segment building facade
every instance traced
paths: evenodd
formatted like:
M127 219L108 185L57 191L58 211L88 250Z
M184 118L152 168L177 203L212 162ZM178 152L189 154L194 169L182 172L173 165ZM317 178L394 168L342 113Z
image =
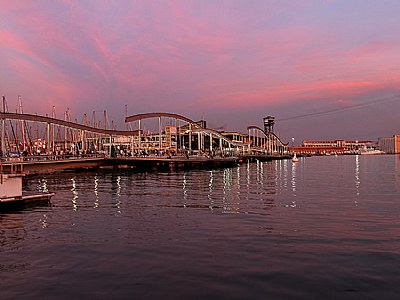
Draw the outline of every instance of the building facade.
M296 146L290 147L290 153L311 154L357 154L361 151L367 149L375 148L377 144L371 141L363 140L330 140L312 141L304 140L301 146Z
M388 154L399 154L400 152L400 135L395 135L391 137L382 137L378 139L378 142L379 150L383 151Z

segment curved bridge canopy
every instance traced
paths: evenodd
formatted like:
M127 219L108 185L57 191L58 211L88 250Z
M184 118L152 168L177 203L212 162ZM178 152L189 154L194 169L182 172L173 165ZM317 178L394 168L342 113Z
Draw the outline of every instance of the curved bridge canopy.
M247 129L248 131L252 129L260 131L267 139L269 134L270 135L274 137L274 138L278 140L277 141L284 146L288 146L289 143L283 143L280 139L276 134L272 132L268 134L265 133L264 130L257 126L251 125L253 126L248 126Z
M170 113L165 113L157 112L155 113L148 113L138 114L126 117L125 122L130 122L137 121L145 119L163 117L172 118L186 122L195 127L192 132L196 133L200 132L201 133L206 133L214 135L232 145L237 147L241 147L250 145L250 143L243 143L231 140L223 135L217 131L210 129L203 128L199 124L192 120L184 116L178 114Z
M223 140L226 141L226 142L238 147L249 146L251 142L245 143L234 141L226 137L217 131L210 129L206 129L200 128L202 129L196 129L192 131L195 132L201 132L210 134L214 135Z
M126 123L130 122L139 121L139 120L152 118L163 117L172 118L186 122L198 128L201 128L201 126L197 124L197 123L190 119L181 115L172 113L163 113L160 112L156 113L146 113L138 114L126 117L125 121Z
M123 136L136 136L138 133L138 131L113 130L102 129L80 124L78 123L62 120L54 118L37 115L25 114L4 112L0 112L0 119L10 119L17 120L30 121L44 123L48 123L62 126L74 129L95 133L107 135L118 136L116 135Z

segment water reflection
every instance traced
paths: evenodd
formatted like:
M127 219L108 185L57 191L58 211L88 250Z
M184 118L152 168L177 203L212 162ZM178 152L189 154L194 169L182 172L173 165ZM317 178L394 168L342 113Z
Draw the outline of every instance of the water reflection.
M78 207L77 201L78 197L78 193L76 185L76 179L75 177L71 178L72 184L72 186L71 191L73 196L72 199L73 210L76 211Z
M42 193L48 193L49 191L48 187L47 186L47 179L45 178L42 178L38 179L38 191Z
M209 178L208 189L208 193L207 197L210 203L209 209L210 208L212 210L214 205L214 201L212 196L213 192L213 188L214 176L214 171L212 170L210 171L209 172Z
M238 200L239 203L242 202L244 206L245 204L245 208L244 212L247 213L248 213L248 202L249 204L248 198L248 194L244 193L241 189L245 187L248 193L249 188L248 190L247 184L245 185L241 184L241 169L242 169L239 165L236 169L236 178L235 183L236 181L235 187L237 191L237 195L236 196ZM245 199L242 199L244 195L245 196L246 195Z
M183 181L182 185L183 193L183 204L184 202L183 206L186 207L188 201L188 197L187 180L187 176L185 172L183 175ZM211 187L212 189L212 186Z
M116 176L113 174L111 178L112 198L112 202L117 209L117 213L121 213L121 177L120 175Z
M99 185L99 180L97 175L95 175L94 178L94 193L95 195L94 208L98 208L99 206L99 193L98 189Z
M0 244L1 248L0 251L5 250L10 246L12 250L16 245L19 240L24 240L26 235L26 231L24 227L24 222L22 214L0 214ZM1 272L1 266L0 269Z
M355 181L356 197L357 197L354 202L355 202L356 206L358 202L358 198L360 194L360 183L361 185L360 176L360 168L359 155L356 155L355 158Z
M231 169L224 169L223 176L223 187L222 192L223 200L223 205L224 213L234 212L231 201L232 199L231 187L232 179L232 174Z
M291 182L292 190L294 194L295 197L296 187L296 169L297 165L296 163L292 163L291 176Z
M310 172L306 168L306 159L302 159L300 163L294 164L289 160L280 160L269 162L257 162L240 165L234 168L207 170L194 170L182 172L168 172L168 174L155 172L145 173L131 173L127 172L107 174L101 173L83 175L91 178L86 179L80 174L70 178L72 185L69 190L73 194L69 198L73 210L85 208L107 208L107 204L111 204L120 214L126 207L125 195L136 195L129 199L129 205L146 206L160 205L177 206L187 208L199 207L208 209L216 213L253 213L260 208L260 204L267 210L277 206L281 207L298 208L303 199L299 195L303 194L305 183L308 190L318 188L310 179ZM361 165L366 158L359 156L351 156L347 158L348 164L340 157L335 158L334 168L327 172L328 177L337 168L341 184L345 182L351 185L352 203L358 204L361 191ZM307 161L307 168L314 168L313 173L326 167L321 167L329 158L316 157ZM49 178L45 177L35 181L39 183L37 188L43 191L49 190ZM398 155L395 160L395 171L400 163ZM352 178L344 179L346 168L348 173ZM87 191L93 193L86 202ZM396 173L394 178L398 180L400 175ZM43 216L43 227L47 221ZM89 180L90 184L90 190L86 187ZM320 180L317 176L314 180Z
M261 204L266 209L272 208L275 202L274 195L290 192L290 196L296 196L297 190L297 166L287 161L281 160L277 161L249 163L232 168L217 169L204 171L193 171L162 173L153 172L147 173L93 174L86 174L91 177L87 179L76 176L70 178L72 197L68 197L74 211L84 208L90 208L94 209L107 208L107 203L111 204L119 214L125 209L124 200L127 195L136 195L129 198L129 205L138 205L142 207L153 205L179 206L184 208L193 207L202 207L222 213L246 213L253 212ZM48 190L48 181L40 179L40 188ZM103 197L111 201L101 201ZM93 197L87 197L87 192ZM295 201L290 206L296 206ZM82 184L82 190L78 189Z
M247 203L249 199L250 187L250 181L251 183L250 176L250 162L248 162L246 166L246 191L244 191L246 201Z
M303 161L294 166L290 161L279 161L244 164L231 169L198 170L171 172L126 173L86 172L45 175L46 181L39 180L39 187L58 192L51 207L0 214L0 273L2 280L2 299L18 299L26 297L49 299L62 295L64 300L76 294L87 296L97 293L105 298L126 298L134 293L139 298L177 298L194 298L199 295L217 299L226 291L228 297L260 299L267 294L273 298L286 299L298 298L311 299L329 295L338 299L372 294L371 298L397 299L399 268L398 262L399 184L398 180L399 160L394 156L365 157L345 156L332 159L323 157L307 158L307 169ZM25 184L26 189L37 191L39 179L27 177ZM221 279L204 292L202 285L191 283L211 281L214 277ZM360 193L364 204L356 209L349 209ZM116 219L115 207L127 217Z
M43 216L40 220L41 226L42 228L46 228L48 227L48 223L47 218L48 218L46 214L43 214Z
M288 160L280 160L281 169L283 168L283 186L286 190L288 186L288 168Z
M116 193L117 199L118 201L117 200L116 207L118 208L117 212L120 213L121 213L121 176L118 176L117 179L117 188Z
M218 169L206 171L189 171L170 175L172 186L167 185L163 187L163 195L173 194L174 185L176 181L174 179L175 177L180 179L181 192L181 197L177 199L171 199L172 202L179 200L183 208L194 207L206 207L213 211L218 208L220 213L248 213L251 208L250 203L255 200L253 195L257 195L256 201L260 201L267 207L271 207L271 195L276 194L276 189L275 182L278 177L275 173L275 168L272 162L259 162L254 164L250 163L233 168Z

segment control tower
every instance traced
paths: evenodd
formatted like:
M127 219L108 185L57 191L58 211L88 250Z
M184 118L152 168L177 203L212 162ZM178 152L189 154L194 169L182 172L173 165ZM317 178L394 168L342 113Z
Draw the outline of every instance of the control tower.
M265 134L272 133L273 133L274 129L275 117L271 116L268 116L263 118L264 124L264 130Z

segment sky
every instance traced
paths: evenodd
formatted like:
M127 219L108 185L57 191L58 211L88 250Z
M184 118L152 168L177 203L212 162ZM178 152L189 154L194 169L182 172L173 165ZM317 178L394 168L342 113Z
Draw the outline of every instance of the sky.
M18 1L0 0L0 93L6 97L10 112L16 110L18 95L22 98L24 113L50 115L54 106L57 118L62 118L67 108L73 119L82 120L84 112L89 116L107 111L108 119L112 119L119 129L124 129L124 118L127 110L129 115L150 112L167 112L180 114L195 120L206 119L209 128L245 132L248 125L262 126L262 118L270 114L276 118L275 131L286 143L294 138L297 145L303 140L340 139L375 139L400 133L400 1L396 0L204 0L192 1L144 0Z

